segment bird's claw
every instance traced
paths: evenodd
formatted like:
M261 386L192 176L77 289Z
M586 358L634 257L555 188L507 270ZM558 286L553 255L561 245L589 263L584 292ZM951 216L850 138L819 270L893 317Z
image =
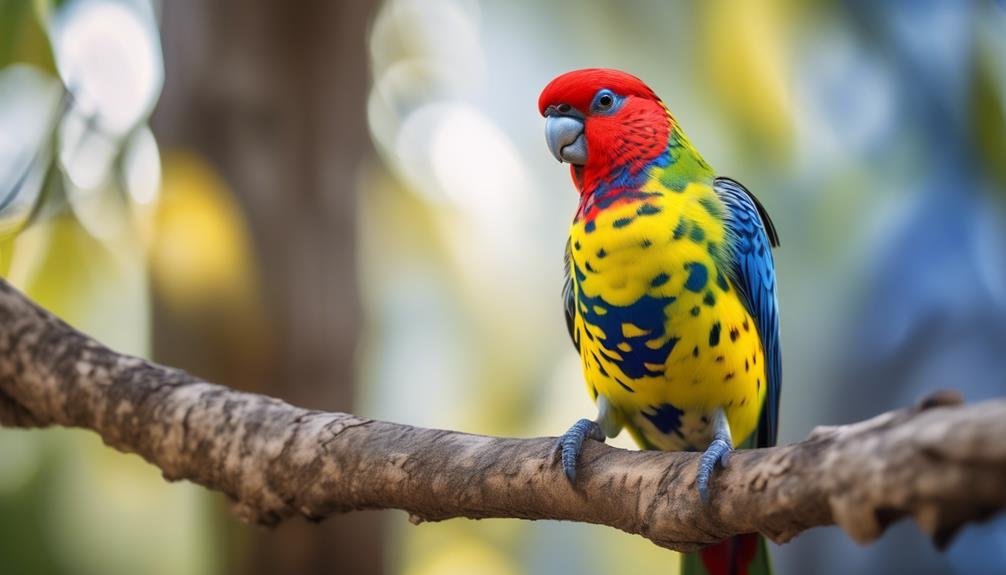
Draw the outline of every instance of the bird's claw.
M699 467L696 478L696 485L699 491L701 500L705 503L709 502L708 487L709 481L714 470L718 465L724 468L728 466L730 455L733 451L731 434L729 426L724 412L720 409L715 413L713 425L713 440L699 459Z
M576 465L584 443L587 438L603 442L605 437L598 423L588 419L579 419L568 431L558 438L552 456L561 456L562 465L566 476L571 483L575 483L576 475Z
M708 483L716 466L727 467L732 448L728 442L718 438L713 441L702 455L699 462L699 468L696 479L696 484L700 494L701 499L704 503L708 503L709 499L708 492Z

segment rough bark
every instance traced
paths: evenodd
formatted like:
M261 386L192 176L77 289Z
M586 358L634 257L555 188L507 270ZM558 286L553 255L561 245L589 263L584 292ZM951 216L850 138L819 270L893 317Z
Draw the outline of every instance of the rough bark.
M933 396L918 406L884 414L857 424L816 429L805 441L788 446L738 452L711 482L711 503L701 504L694 485L698 454L626 451L591 442L585 447L576 489L568 484L552 457L553 438L509 439L411 427L353 416L301 409L272 398L207 383L178 370L115 353L58 320L0 280L0 424L19 427L70 426L95 430L111 448L138 454L161 469L168 480L186 479L227 494L244 520L270 525L297 514L315 521L333 513L380 508L404 509L415 522L457 517L555 519L603 524L645 536L660 546L687 551L735 534L757 531L780 543L811 527L838 523L856 541L867 542L879 537L891 522L910 515L941 546L966 522L983 520L1006 505L1006 399L965 406L954 393Z

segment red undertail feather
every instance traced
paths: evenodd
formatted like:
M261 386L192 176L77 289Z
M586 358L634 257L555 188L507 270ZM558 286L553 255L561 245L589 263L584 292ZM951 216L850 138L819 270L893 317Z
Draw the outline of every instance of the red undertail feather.
M759 538L758 534L746 534L737 536L707 547L700 551L701 559L708 575L753 575L748 568L754 559L758 549Z

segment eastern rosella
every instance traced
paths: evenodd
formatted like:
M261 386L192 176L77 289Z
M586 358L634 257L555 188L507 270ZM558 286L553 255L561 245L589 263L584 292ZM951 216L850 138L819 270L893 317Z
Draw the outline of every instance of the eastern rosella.
M575 482L577 458L586 439L604 440L625 428L642 448L664 450L703 450L695 484L705 501L710 475L737 445L771 446L775 443L781 380L778 309L771 247L779 245L775 229L761 203L737 181L718 176L692 146L663 102L638 78L616 70L588 69L561 74L544 88L538 106L546 121L546 140L554 157L568 163L581 200L567 242L564 294L566 324L582 363L587 389L599 408L596 420L582 419L560 438L557 446L567 478ZM715 574L769 572L765 542L753 534L733 538L684 558L685 571Z

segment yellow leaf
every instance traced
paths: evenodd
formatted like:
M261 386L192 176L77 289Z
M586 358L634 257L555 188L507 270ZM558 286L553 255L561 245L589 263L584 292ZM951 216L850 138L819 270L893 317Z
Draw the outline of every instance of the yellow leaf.
M757 137L771 143L784 144L788 141L791 127L791 103L789 85L786 39L792 8L785 0L770 0L743 2L728 0L711 0L701 4L704 9L704 54L708 57L707 67L714 94L718 96L732 116Z
M257 302L257 281L252 260L249 235L240 208L225 183L207 163L192 154L173 152L164 155L162 194L154 216L154 236L149 253L152 279L166 303L176 312L201 308L203 303L225 301L229 304L243 305Z

